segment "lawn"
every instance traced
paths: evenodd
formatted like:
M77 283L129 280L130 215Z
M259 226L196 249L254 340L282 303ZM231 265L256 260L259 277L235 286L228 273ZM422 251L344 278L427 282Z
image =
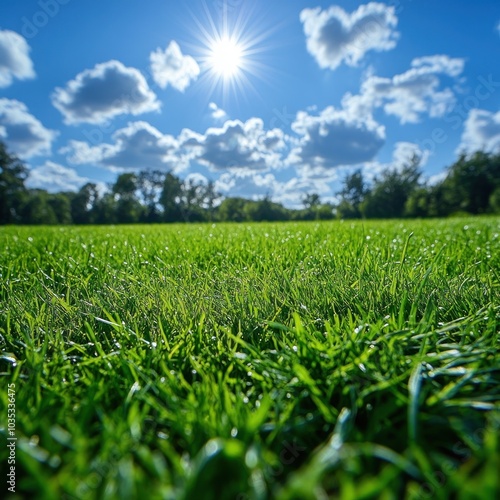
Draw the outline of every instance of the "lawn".
M15 490L20 498L84 498L249 499L498 498L500 491L500 355L500 218L442 220L249 224L71 227L0 227L0 435L0 469L5 482L11 456L6 439L15 433ZM9 403L15 406L15 426L7 419Z

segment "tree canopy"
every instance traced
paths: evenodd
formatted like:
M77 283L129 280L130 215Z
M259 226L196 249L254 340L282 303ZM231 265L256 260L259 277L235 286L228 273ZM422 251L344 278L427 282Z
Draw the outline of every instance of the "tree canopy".
M22 162L16 157L10 154L4 144L0 141L0 224L22 222L22 216L21 212L26 192L24 182L28 174L28 170Z

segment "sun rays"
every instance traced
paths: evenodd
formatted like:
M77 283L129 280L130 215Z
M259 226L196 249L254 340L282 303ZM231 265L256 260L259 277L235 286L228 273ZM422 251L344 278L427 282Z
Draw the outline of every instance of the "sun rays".
M210 48L211 53L208 62L210 66L210 70L223 79L228 79L237 77L238 72L243 69L245 61L245 55L241 46L237 41L237 40L231 37L224 36L222 39L214 41L214 42Z
M216 12L212 11L205 2L203 21L198 14L192 13L197 38L199 42L194 48L199 54L197 58L201 69L201 82L208 87L208 96L221 90L223 102L227 100L231 95L246 98L249 93L258 93L252 82L255 76L261 80L271 72L263 61L262 54L270 48L265 44L272 30L263 31L261 27L264 22L257 23L251 7L231 10L227 2L221 2L221 8Z

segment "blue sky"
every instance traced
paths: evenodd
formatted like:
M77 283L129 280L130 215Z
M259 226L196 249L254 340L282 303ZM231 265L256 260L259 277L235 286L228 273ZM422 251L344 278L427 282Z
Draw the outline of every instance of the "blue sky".
M295 0L189 0L174 2L163 0L2 0L0 7L0 139L30 167L29 186L53 190L75 190L89 180L103 185L113 181L120 172L156 168L201 181L212 180L223 195L259 198L267 195L288 206L299 206L305 193L318 192L324 201L334 201L344 175L360 167L369 179L386 168L402 166L415 152L421 156L424 173L433 183L461 151L500 150L500 3L496 0L467 1L397 0L378 2Z

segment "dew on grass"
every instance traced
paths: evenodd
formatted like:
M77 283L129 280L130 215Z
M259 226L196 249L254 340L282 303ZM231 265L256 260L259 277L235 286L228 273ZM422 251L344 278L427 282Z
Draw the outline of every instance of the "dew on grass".
M29 440L28 443L30 447L34 447L38 446L40 439L38 435L32 435Z
M17 360L14 354L12 353L3 353L0 357L0 359L12 364L13 368L17 366Z

